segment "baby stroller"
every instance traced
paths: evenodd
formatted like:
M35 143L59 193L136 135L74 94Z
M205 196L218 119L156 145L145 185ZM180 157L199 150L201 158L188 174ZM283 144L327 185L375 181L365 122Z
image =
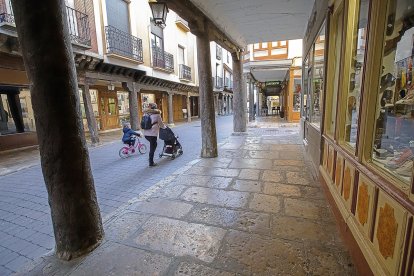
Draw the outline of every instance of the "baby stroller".
M173 159L174 159L178 156L182 155L183 153L182 147L178 140L178 136L176 136L172 130L168 127L164 129L161 128L159 134L159 138L164 141L164 146L162 151L159 155L160 159L163 156L169 156Z

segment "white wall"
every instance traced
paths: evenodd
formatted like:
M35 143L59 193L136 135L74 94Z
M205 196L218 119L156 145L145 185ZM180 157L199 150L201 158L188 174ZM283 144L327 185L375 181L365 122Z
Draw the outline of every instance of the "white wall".
M297 57L302 57L303 41L302 39L297 39L295 40L289 40L288 51L288 58L291 59Z

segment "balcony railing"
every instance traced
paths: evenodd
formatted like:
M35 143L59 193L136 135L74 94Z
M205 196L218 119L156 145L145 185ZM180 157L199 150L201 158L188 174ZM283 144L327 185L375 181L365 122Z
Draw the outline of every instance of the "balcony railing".
M113 54L120 55L143 63L143 55L142 40L126 32L120 30L112 26L106 26L105 28L107 49L107 54Z
M68 6L66 6L67 17L69 29L69 33L71 38L72 43L84 45L91 46L91 38L90 33L89 20L88 15L83 13Z
M174 59L173 55L165 51L158 47L153 47L152 50L152 61L153 67L165 70L169 72L173 72L174 70Z
M217 60L221 60L222 56L222 48L218 45L216 45L216 58Z
M5 12L1 13L0 14L0 23L4 23L15 24L14 17L12 14L9 14Z
M180 64L179 67L179 78L183 80L191 81L192 78L191 73L191 67L187 66L183 64Z
M222 89L223 87L223 78L218 76L214 77L213 78L213 84L214 88L218 89Z

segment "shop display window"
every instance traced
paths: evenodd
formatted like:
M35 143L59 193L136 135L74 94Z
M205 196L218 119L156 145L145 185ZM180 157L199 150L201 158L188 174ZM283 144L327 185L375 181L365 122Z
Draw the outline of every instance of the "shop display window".
M312 82L311 97L311 114L310 118L312 124L319 128L321 123L323 102L324 86L325 60L325 24L323 24L320 31L319 35L318 35L314 45L313 58Z
M118 105L119 121L121 127L125 122L130 122L130 118L129 101L129 94L128 92L118 91L117 94L118 101Z
M349 84L348 88L345 112L345 122L344 141L351 147L355 149L358 133L359 108L360 104L362 84L362 79L364 68L365 47L367 36L367 27L369 8L369 0L357 1L356 9L356 13L358 16L355 27L352 31L352 39L351 62L350 73L348 77Z
M293 89L293 111L296 112L300 112L301 102L302 85L301 82L301 70L295 70L294 72Z
M412 177L413 170L414 148L414 94L413 73L414 43L414 7L412 1L404 0L391 0L388 7L386 24L384 38L384 48L382 62L382 72L379 85L376 107L377 107L373 148L373 162L408 185Z
M93 112L95 117L99 117L99 113L97 99L97 93L98 91L94 89L90 89L89 92L90 92L92 108L93 108ZM79 94L81 107L82 116L85 120L86 116L84 104L82 90L79 90Z
M305 60L303 66L303 85L302 104L303 104L302 108L302 112L301 116L305 118L307 121L309 118L309 102L308 104L309 96L308 98L309 88L308 74L309 68L309 55L308 55Z
M337 104L339 92L340 85L341 59L343 35L343 23L344 11L343 4L333 16L331 23L331 36L333 42L330 48L331 55L330 58L334 59L333 65L334 67L328 70L333 71L333 77L331 82L329 85L328 93L333 93L329 96L331 97L327 102L327 110L330 110L330 112L326 112L326 132L329 136L333 137L335 132L336 122Z

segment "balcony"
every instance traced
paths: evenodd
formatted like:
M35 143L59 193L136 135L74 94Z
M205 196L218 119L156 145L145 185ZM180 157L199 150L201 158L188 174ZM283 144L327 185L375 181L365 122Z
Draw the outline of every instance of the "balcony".
M91 44L91 38L90 33L89 20L88 15L85 14L68 6L66 6L67 17L70 37L71 37L71 42L76 45L87 48L90 48Z
M222 58L222 48L218 45L216 43L216 58L217 60L221 60Z
M219 89L223 89L223 78L218 76L214 77L213 78L213 84L214 88Z
M112 26L106 26L105 29L106 38L107 54L112 55L124 57L130 60L136 61L142 63L143 61L143 55L142 40L128 33L118 29Z
M179 67L179 76L180 80L189 81L193 80L192 79L191 72L191 67L184 65L185 64L180 64Z
M153 47L152 50L152 64L155 69L160 69L164 71L171 72L169 73L174 72L174 59L173 55L165 51L158 47Z
M182 18L178 15L176 16L176 20L175 22L177 26L178 27L185 32L189 32L190 30L189 26L187 21Z

